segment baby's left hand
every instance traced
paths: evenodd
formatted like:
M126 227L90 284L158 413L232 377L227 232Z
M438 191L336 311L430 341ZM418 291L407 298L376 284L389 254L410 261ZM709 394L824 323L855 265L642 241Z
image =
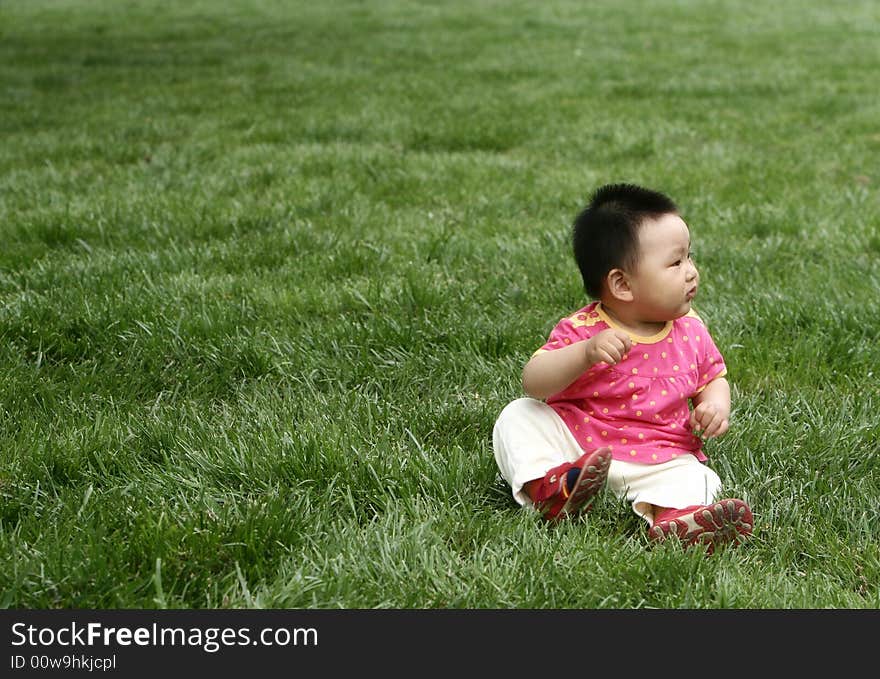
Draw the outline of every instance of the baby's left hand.
M690 420L691 427L695 434L705 438L712 438L721 436L727 432L729 428L729 410L721 405L710 401L705 401L696 406L691 413Z

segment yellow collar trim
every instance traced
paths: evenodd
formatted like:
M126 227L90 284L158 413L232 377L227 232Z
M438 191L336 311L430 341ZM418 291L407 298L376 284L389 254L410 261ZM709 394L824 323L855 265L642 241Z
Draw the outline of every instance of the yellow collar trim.
M643 336L635 334L628 330L622 327L610 318L599 301L595 308L601 319L609 326L627 333L633 342L644 344L652 344L660 341L666 338L669 334L673 326L673 321L667 321L665 326L656 334L649 336Z

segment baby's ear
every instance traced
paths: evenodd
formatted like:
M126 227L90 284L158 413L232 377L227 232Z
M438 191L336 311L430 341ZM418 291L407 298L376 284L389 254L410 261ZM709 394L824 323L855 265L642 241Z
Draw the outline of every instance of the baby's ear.
M609 294L614 298L621 301L628 302L633 301L633 295L628 276L622 269L613 269L606 275L606 286Z

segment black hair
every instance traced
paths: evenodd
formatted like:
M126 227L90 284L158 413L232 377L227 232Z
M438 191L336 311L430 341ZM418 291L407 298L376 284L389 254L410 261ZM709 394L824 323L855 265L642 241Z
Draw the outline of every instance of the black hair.
M572 242L575 259L582 276L585 292L595 300L601 297L605 277L614 268L629 269L635 264L638 253L638 229L645 219L656 218L666 214L678 214L678 208L672 200L662 193L635 185L622 183L602 186L593 195L589 203L575 218L572 225Z

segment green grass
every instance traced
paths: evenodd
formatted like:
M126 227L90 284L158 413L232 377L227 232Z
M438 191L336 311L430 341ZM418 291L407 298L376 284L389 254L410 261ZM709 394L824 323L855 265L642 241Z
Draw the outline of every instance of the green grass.
M880 173L880 99L876 96L880 7L876 2L549 1L545 2L209 2L12 0L0 4L0 352L0 605L31 608L378 607L862 608L880 606ZM670 192L690 224L703 283L698 305L728 363L734 394L733 430L707 451L729 490L752 503L757 527L749 546L706 557L671 545L649 549L644 526L624 504L604 495L589 518L549 528L515 505L494 468L491 428L501 407L520 395L520 368L559 318L585 303L566 240L569 221L598 184L624 179Z

